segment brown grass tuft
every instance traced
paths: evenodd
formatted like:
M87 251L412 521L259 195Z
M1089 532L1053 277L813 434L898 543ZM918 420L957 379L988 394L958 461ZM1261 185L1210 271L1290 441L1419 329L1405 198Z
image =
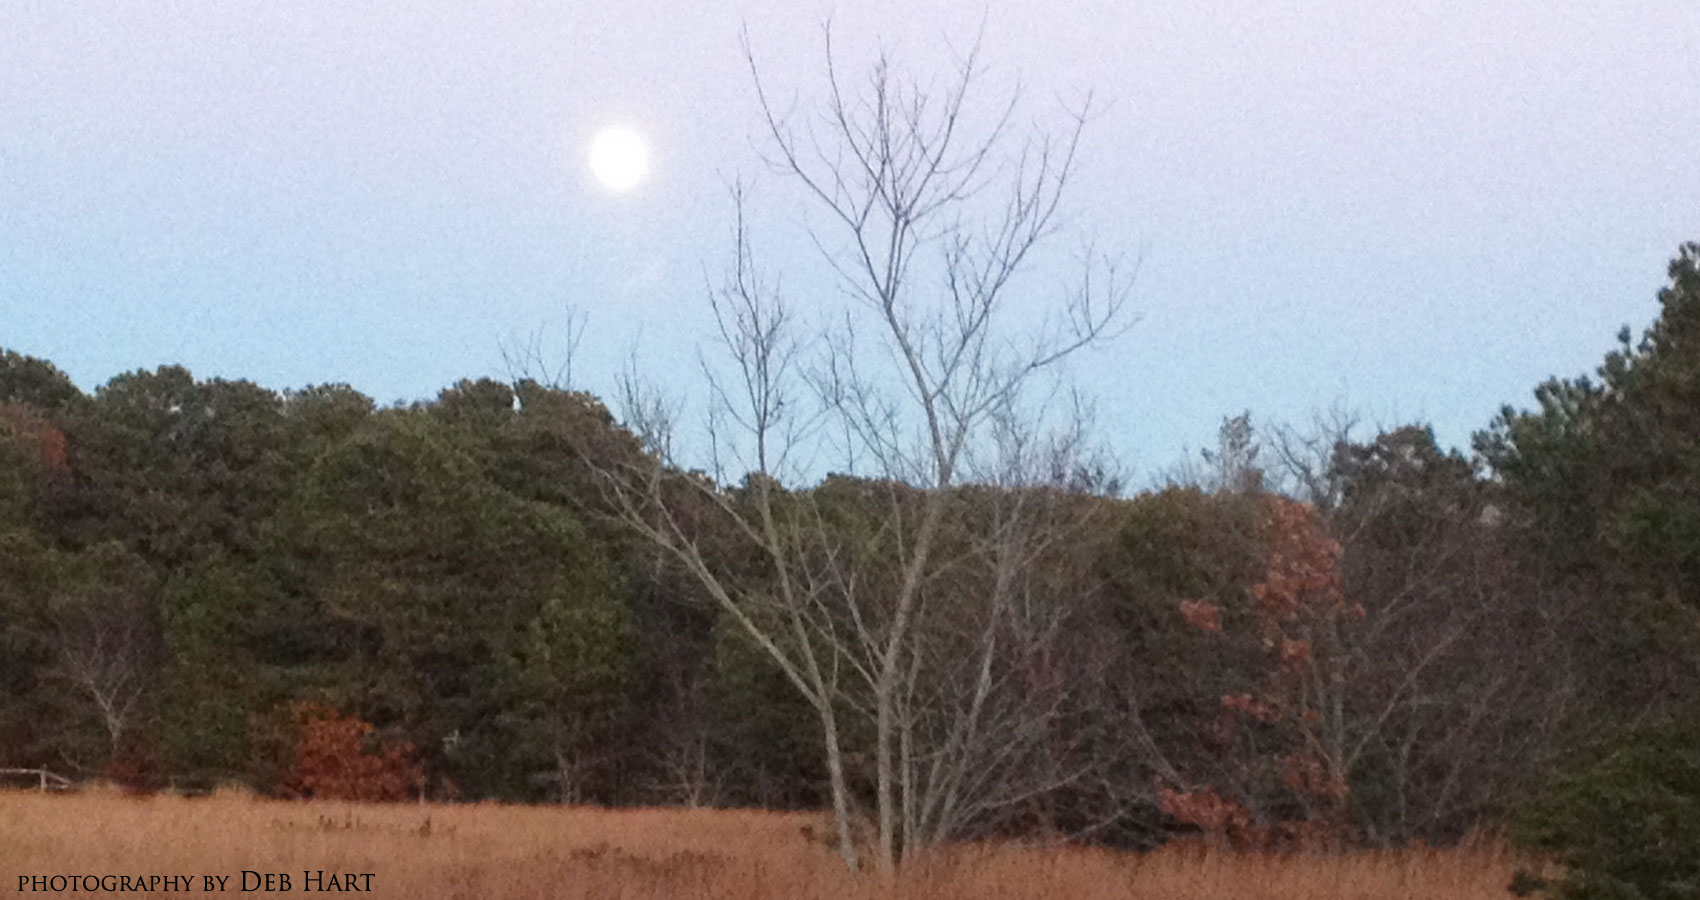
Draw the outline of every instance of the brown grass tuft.
M62 796L0 792L0 889L13 894L20 875L185 873L199 875L227 874L234 894L240 870L290 873L299 894L302 871L371 872L374 896L402 898L701 898L705 900L807 900L811 898L907 898L911 900L1003 900L1007 898L1128 898L1295 900L1393 898L1432 900L1503 899L1515 861L1499 845L1302 857L1233 855L1198 848L1141 855L1086 848L1020 849L989 846L953 846L911 864L895 886L845 872L830 848L803 835L820 821L816 814L668 809L600 810L574 808L268 801L224 790L206 798L130 797L109 793Z

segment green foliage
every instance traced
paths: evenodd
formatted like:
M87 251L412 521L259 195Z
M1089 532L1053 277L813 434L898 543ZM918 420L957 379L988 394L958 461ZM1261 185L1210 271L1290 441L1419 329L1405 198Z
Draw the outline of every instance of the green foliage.
M89 489L88 530L104 538L123 540L163 572L202 560L219 551L255 559L263 552L258 528L273 515L290 490L292 437L279 395L246 381L197 381L181 366L119 375L99 389L69 430L74 462Z
M57 580L57 560L27 529L0 522L0 684L7 687L0 691L0 767L39 764L50 748L48 733L52 716L47 715L50 687L45 676L52 660L51 647L44 638L46 631L46 599Z
M648 458L596 397L525 381L461 380L432 400L386 409L344 384L280 392L167 367L121 375L87 396L48 362L0 350L0 764L96 767L126 753L193 787L238 777L268 789L298 760L297 701L319 703L371 723L373 742L410 742L433 785L452 779L466 798L624 802L700 777L679 768L704 758L721 801L791 807L822 802L823 763L815 711L742 627L703 599L687 567L621 525L598 473ZM1326 503L1350 599L1366 603L1376 638L1351 647L1354 682L1341 688L1340 712L1379 727L1350 774L1360 819L1386 838L1453 834L1501 808L1514 768L1535 779L1546 756L1530 745L1567 732L1550 709L1617 722L1694 699L1700 630L1700 245L1673 262L1659 320L1636 345L1626 335L1594 376L1541 385L1532 411L1506 411L1477 444L1492 480L1421 428L1397 429L1334 454ZM948 499L914 617L917 716L948 708L990 627L973 600L1005 587L1025 611L1001 625L1013 639L1055 617L1060 636L1041 653L995 657L985 668L997 705L1063 696L1043 742L1060 757L1091 745L1106 771L1045 797L1047 821L1097 827L1099 812L1134 809L1132 832L1164 827L1149 797L1154 783L1234 784L1244 742L1281 736L1242 717L1230 735L1222 698L1250 696L1269 667L1250 592L1272 568L1260 455L1248 415L1228 420L1210 464L1215 492L1173 487L1127 500L1011 494L994 485L961 486ZM889 625L908 542L932 498L903 483L834 475L812 487L753 480L719 491L700 474L665 470L660 485L679 528L758 608L762 590L778 590L776 563L731 518L769 499L786 560L857 592L859 619L829 590L812 623L842 638L812 647L831 678L852 795L871 785L866 679L844 647ZM1527 834L1574 865L1576 891L1677 864L1658 835L1688 826L1691 749L1637 731L1634 741L1565 770ZM89 652L105 634L131 641L136 714L105 722L88 688L67 676L68 651ZM1042 535L996 585L985 564L1016 507ZM781 644L807 639L781 620L769 630ZM1610 835L1587 831L1591 820L1634 821ZM1527 703L1562 682L1564 704ZM1081 605L1063 615L1043 605L1056 596Z
M49 362L0 348L0 406L11 404L23 404L45 413L54 414L65 412L85 399L84 395L68 377Z
M1207 494L1195 488L1173 487L1129 501L1114 550L1103 563L1111 581L1113 610L1123 634L1137 645L1129 650L1146 686L1140 689L1155 705L1195 709L1201 704L1213 710L1222 694L1238 691L1254 667L1256 648L1242 641L1211 640L1185 621L1181 604L1199 600L1220 610L1224 631L1230 634L1249 633L1249 590L1259 580L1264 557L1257 496L1228 493Z
M399 732L424 749L427 762L449 772L467 789L518 799L538 799L565 759L606 753L627 699L632 658L627 617L604 554L565 509L517 497L493 481L491 439L513 410L499 399L473 408L486 424L475 429L457 415L437 416L434 410L391 410L380 413L321 453L308 471L293 514L303 525L302 547L316 568L316 612L340 638L330 662L342 669L343 698L377 726Z
M1162 597L1163 601L1206 597L1229 604L1256 580L1259 563L1257 500L1228 493L1207 494L1195 488L1173 488L1135 498L1130 504L1121 527L1122 563L1134 570L1128 584Z
M302 692L312 680L311 673L267 664L276 657L266 646L290 626L277 617L289 607L281 587L259 566L218 559L175 577L163 591L161 625L165 657L163 687L158 710L158 741L172 773L185 784L212 787L223 781L244 779L256 774L256 753L251 741L254 720L293 694Z
M1149 753L1128 762L1143 761L1124 777L1138 785L1173 784L1179 776L1191 785L1226 783L1237 769L1221 727L1224 696L1245 693L1257 682L1262 652L1250 604L1250 590L1262 577L1265 561L1258 495L1225 491L1210 494L1194 487L1172 487L1127 501L1114 543L1100 563L1108 581L1108 611L1116 655L1105 674L1105 692L1137 710L1136 725L1167 758L1152 765ZM1186 609L1213 610L1219 631L1208 631L1188 620ZM1147 834L1167 827L1152 809L1136 829Z
M606 797L609 769L632 712L632 691L638 654L630 616L603 565L590 562L570 573L562 573L508 651L511 701L497 719L504 739L494 745L508 760L505 771L525 776L525 787L510 782L509 796L584 799L592 792ZM548 794L538 790L539 782L554 786Z
M763 806L783 808L822 800L818 789L824 776L816 714L791 686L768 655L730 617L721 617L713 627L709 701L723 746L720 761L725 774L739 790ZM852 735L845 742L856 745Z
M1669 284L1659 292L1660 316L1636 344L1626 327L1593 378L1549 381L1536 391L1539 409L1523 412L1506 409L1491 430L1477 436L1477 448L1499 478L1515 508L1518 535L1540 561L1552 587L1592 599L1572 620L1582 664L1595 671L1591 686L1601 714L1624 719L1700 692L1700 515L1700 340L1700 244L1687 244L1669 266Z
M39 688L34 698L44 719L37 727L58 756L86 774L121 762L127 768L147 762L146 723L157 684L158 643L157 584L146 562L115 540L75 552L48 550L35 559L36 577L25 593L28 618L22 627L34 666L29 675Z
M1549 882L1525 875L1522 882L1561 900L1692 900L1700 895L1700 714L1682 721L1635 729L1589 747L1556 774L1538 800L1521 813L1514 833L1520 843L1549 856L1565 870L1561 876Z
M1659 293L1660 317L1635 344L1626 327L1593 378L1550 381L1537 390L1537 410L1504 412L1491 430L1477 436L1477 446L1516 506L1518 532L1542 562L1551 593L1571 592L1590 601L1568 617L1575 664L1589 671L1584 697L1604 738L1587 740L1520 820L1522 840L1554 854L1570 871L1549 890L1565 898L1690 898L1700 896L1700 722L1695 705L1700 684L1700 471L1700 244L1687 244L1669 266L1669 284ZM1630 724L1648 716L1672 723L1652 729Z
M1658 593L1671 593L1700 610L1700 518L1693 513L1700 501L1700 327L1700 244L1687 244L1669 266L1669 284L1659 293L1660 317L1634 345L1626 327L1619 336L1619 348L1606 356L1594 379L1552 380L1537 389L1538 410L1521 412L1506 408L1491 430L1477 436L1477 448L1521 504L1535 515L1535 536L1550 562L1569 571L1579 567L1601 571L1619 582Z

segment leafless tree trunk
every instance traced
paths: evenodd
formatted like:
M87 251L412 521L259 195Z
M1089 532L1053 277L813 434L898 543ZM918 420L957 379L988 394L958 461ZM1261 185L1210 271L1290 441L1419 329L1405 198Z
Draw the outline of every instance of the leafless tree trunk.
M716 805L721 801L723 786L712 760L710 735L703 712L709 701L694 674L676 670L669 672L668 701L658 717L650 756L659 774L650 787L663 802L682 804L690 808Z
M134 725L147 690L152 644L144 600L122 591L93 590L87 595L61 597L53 604L54 640L59 658L58 673L91 703L107 736L109 757L119 756L124 739Z
M800 186L829 224L811 235L834 273L841 304L807 338L793 308L759 273L738 189L733 263L724 284L710 293L733 375L708 368L714 479L677 476L658 453L642 466L603 472L610 497L628 524L673 555L777 666L818 716L842 857L856 867L844 716L871 731L877 867L891 873L900 858L960 832L972 819L1076 777L1065 767L1017 777L1045 748L1066 688L1056 677L1055 646L1074 585L1042 584L1033 562L1067 537L1083 506L1066 488L1085 470L1077 433L1045 443L1049 414L1034 389L1067 358L1110 336L1130 286L1107 261L1089 254L1071 286L1033 285L1063 302L1020 302L1015 279L1054 232L1088 110L1074 111L1059 136L1014 136L1015 95L979 123L970 107L981 76L977 44L940 91L900 77L882 55L855 92L848 91L827 30L826 101L812 116L795 116L776 105L746 44L774 169ZM732 571L704 550L691 504L707 508L763 561L760 579ZM844 456L870 472L798 492L784 486L808 475L802 456L821 449L831 434Z
M1416 427L1384 432L1366 445L1349 440L1355 418L1336 409L1316 417L1309 431L1276 429L1277 484L1313 503L1342 547L1342 587L1363 615L1316 617L1300 622L1294 633L1309 653L1299 699L1317 714L1296 723L1305 747L1341 778L1369 773L1391 800L1366 837L1377 842L1444 837L1489 804L1515 796L1524 785L1513 773L1532 769L1563 720L1565 700L1557 632L1535 612L1562 608L1562 597L1545 597L1521 575L1492 517L1483 517L1490 497L1462 459L1445 456Z

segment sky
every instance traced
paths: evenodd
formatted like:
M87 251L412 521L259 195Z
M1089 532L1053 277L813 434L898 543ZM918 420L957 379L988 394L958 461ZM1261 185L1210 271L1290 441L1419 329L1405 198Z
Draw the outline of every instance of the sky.
M1700 239L1700 46L1687 2L1523 0L1483 3L1250 2L820 3L807 0L628 0L622 3L433 0L263 3L223 0L6 0L0 4L0 346L52 360L88 391L119 373L176 362L204 377L247 378L277 389L344 381L384 402L428 398L460 378L505 374L502 348L539 341L546 357L563 362L575 321L583 324L572 380L603 395L629 359L693 412L705 404L696 355L710 337L706 287L724 269L732 218L727 183L749 179L758 254L801 306L839 303L805 235L819 221L762 162L761 120L739 39L742 29L775 96L806 106L822 96L822 22L828 19L844 71L857 72L882 48L903 71L936 77L981 29L988 101L1019 82L1025 127L1048 128L1062 106L1090 91L1098 105L1066 203L1066 235L1137 263L1132 328L1072 366L1083 393L1095 400L1100 436L1132 471L1152 471L1212 443L1221 419L1249 409L1258 422L1299 421L1330 405L1357 409L1368 424L1431 423L1442 443L1462 446L1505 404L1525 405L1540 380L1592 370L1623 325L1646 327L1678 243ZM649 139L651 176L634 190L613 194L590 178L585 153L596 131L620 123ZM1061 255L1042 261L1023 286L1037 304L1065 277Z

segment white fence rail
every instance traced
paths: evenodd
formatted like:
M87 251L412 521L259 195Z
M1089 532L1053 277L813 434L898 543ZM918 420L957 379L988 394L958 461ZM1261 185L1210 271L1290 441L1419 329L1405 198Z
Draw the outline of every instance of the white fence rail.
M68 779L44 769L6 768L0 768L0 776L19 778L27 778L35 780L40 791L44 792L50 790L65 790L72 787L72 782Z

